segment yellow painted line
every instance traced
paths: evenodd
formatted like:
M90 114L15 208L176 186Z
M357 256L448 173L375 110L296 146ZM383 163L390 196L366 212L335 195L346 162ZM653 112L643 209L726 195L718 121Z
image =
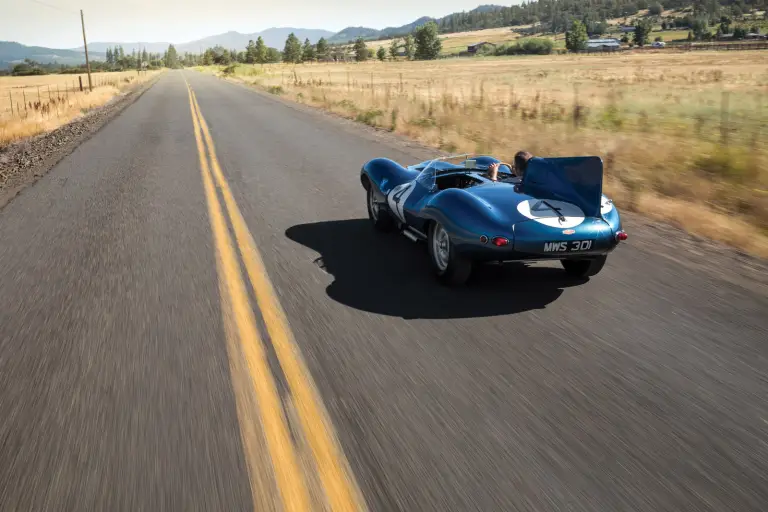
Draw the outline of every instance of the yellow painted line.
M213 141L193 91L192 97L200 119L200 123L211 158L213 174L222 193L228 214L234 228L235 236L240 251L271 340L292 394L305 438L310 446L319 475L332 510L349 512L366 510L366 505L339 443L328 414L323 405L318 391L307 368L267 273L263 261L238 207L218 162Z
M233 331L237 332L261 413L264 434L271 459L284 510L288 512L306 512L310 510L308 494L284 415L274 379L270 370L253 312L250 306L246 287L241 275L236 255L223 212L216 193L200 132L200 125L191 90L187 83L204 188L221 272L220 277L226 284L228 296L223 298L227 303L235 324Z

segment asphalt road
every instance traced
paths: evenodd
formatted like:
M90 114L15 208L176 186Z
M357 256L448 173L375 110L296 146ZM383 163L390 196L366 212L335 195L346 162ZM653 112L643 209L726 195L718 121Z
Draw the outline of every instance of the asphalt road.
M763 511L768 509L768 298L761 284L732 275L725 264L687 265L694 252L652 233L633 238L610 258L604 272L585 283L568 282L554 265L482 270L465 290L439 287L429 274L425 250L401 236L375 234L368 224L358 173L361 163L376 155L417 162L417 149L216 79L187 71L169 73L131 106L0 212L0 510L269 510L291 501L296 511L327 500L338 510L363 507L378 511ZM216 159L205 140L204 122L215 144ZM215 176L218 163L225 183Z

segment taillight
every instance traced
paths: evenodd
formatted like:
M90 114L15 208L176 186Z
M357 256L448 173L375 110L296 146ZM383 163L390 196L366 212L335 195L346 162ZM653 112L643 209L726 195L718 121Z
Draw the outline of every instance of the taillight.
M622 230L616 233L616 240L620 241L624 241L627 240L628 237L627 233Z
M495 237L491 240L493 244L498 247L505 246L509 244L509 240L505 238L501 237Z

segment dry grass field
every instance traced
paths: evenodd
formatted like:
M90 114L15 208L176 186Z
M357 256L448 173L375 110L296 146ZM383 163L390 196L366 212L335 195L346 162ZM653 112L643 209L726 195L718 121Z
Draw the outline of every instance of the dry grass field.
M148 80L160 71L154 71L138 74L134 71L129 72L93 73L92 78L94 88L92 92L88 91L88 82L87 75L59 74L24 77L0 77L0 146L27 137L50 131L70 121L88 110L105 104L123 90ZM83 78L84 93L79 91L78 76Z
M677 223L693 233L725 242L754 254L768 257L768 53L759 51L664 53L452 59L427 62L375 62L343 64L240 66L227 77L374 126L394 131L447 151L491 153L508 160L520 148L542 156L599 155L605 160L606 190L622 208ZM220 68L202 68L205 72L221 73Z
M505 43L514 41L520 38L520 34L509 27L502 27L489 29L465 32L442 34L439 37L442 44L442 54L451 55L467 50L468 45L483 41L489 42L499 45ZM382 46L388 50L392 42L391 38L386 40L366 41L366 45L375 51ZM526 27L514 27L517 29Z

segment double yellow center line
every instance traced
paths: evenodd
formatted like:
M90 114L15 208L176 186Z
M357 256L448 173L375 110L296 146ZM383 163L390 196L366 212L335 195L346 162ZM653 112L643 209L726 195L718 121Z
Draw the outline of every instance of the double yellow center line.
M365 503L337 439L330 420L291 331L285 314L278 300L254 241L222 172L211 135L192 88L187 84L204 188L215 246L225 330L227 335L231 369L244 368L248 375L247 381L257 406L263 440L269 456L281 507L285 511L307 512L312 510L355 511L365 510ZM247 287L240 268L235 245L239 251L270 340L284 375L298 422L294 432L310 449L312 465L322 487L322 498L310 500L307 470L302 471L296 444L289 428L289 421L268 362L264 342L257 326L256 316L249 300ZM259 480L260 463L252 447L260 443L252 438L255 430L245 423L251 420L238 403L238 413L254 499L254 506L265 498L254 495L270 487ZM213 181L220 191L234 233L234 243ZM235 359L243 357L245 364Z

